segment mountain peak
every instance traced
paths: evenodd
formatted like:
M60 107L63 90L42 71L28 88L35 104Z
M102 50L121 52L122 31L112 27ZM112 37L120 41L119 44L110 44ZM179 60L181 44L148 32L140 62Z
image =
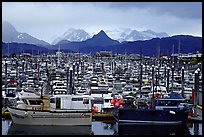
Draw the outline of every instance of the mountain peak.
M97 34L100 34L107 35L104 30L99 30L101 31Z
M100 30L99 34L100 33L105 33L104 30Z
M97 34L93 36L97 37L95 36L100 37L108 37L109 38L107 34L106 34L104 30L99 30L101 31Z

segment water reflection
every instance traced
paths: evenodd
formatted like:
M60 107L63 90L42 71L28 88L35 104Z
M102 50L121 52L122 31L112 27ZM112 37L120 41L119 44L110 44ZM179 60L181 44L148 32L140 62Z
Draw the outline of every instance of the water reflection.
M188 128L186 124L182 124L184 125L118 125L117 131L118 135L190 135L189 129Z
M31 125L33 126L27 125L20 125L12 123L8 131L8 135L90 135L91 133L91 126L37 126Z
M2 119L2 135L7 135L8 130L10 126L12 123L12 122L13 121L9 120Z
M103 122L97 121L99 122L92 122L92 134L95 135L112 135L116 134L116 125L115 123L107 122Z
M189 132L190 130L191 135L202 135L202 124L200 123L198 123L194 122L196 123L189 123L189 127L188 125L189 128Z
M118 124L113 122L108 122L96 121L92 122L92 126L37 126L19 125L15 124L10 120L2 120L2 135L202 135L202 123L187 123L187 125L163 125L161 126L155 125L149 126L151 125L119 125L118 127Z

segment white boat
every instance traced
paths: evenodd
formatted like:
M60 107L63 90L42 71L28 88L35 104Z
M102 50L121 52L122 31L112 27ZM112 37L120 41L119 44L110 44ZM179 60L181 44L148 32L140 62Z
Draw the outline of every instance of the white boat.
M17 107L13 107L9 106L8 108L8 112L9 111L13 121L15 124L30 125L86 125L91 126L92 120L92 112L91 97L87 95L82 96L74 95L55 95L49 98L47 97L39 98L41 97L32 97L20 98L23 100L20 102L18 101Z

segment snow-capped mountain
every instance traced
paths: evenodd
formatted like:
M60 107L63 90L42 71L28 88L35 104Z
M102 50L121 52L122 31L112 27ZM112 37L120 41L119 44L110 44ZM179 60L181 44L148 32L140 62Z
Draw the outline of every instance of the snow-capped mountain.
M122 28L118 29L110 30L105 30L105 32L111 39L116 40L120 42L127 41L147 40L154 38L156 38L169 37L169 35L167 33L163 32L158 33L148 29L149 30L143 31L138 31L133 29L127 28ZM60 41L65 40L72 42L77 42L84 41L88 39L89 39L95 35L95 33L94 32L90 33L88 33L84 30L82 29L78 29L70 28L61 36L56 38L52 43L52 45L55 45L59 43Z
M44 46L46 46L50 44L42 40L37 39L26 33L18 32L13 25L12 26L9 22L3 21L2 24L2 42L9 43L13 42L20 43L34 44Z
M107 30L105 31L109 37L115 40L118 40L119 42L128 41L146 40L152 39L153 38L157 38L168 37L169 35L167 33L163 32L157 33L153 31L148 29L149 30L143 31L139 31L128 28L120 28L122 29Z
M85 41L86 40L92 37L91 36L91 35L82 29L77 29L72 28L68 29L62 36L56 38L52 43L52 45L54 45L63 40L67 40L73 42Z

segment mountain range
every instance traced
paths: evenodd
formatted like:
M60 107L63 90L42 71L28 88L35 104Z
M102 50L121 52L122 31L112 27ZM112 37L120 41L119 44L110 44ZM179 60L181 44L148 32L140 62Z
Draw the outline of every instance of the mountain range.
M22 53L22 51L32 53L35 51L41 52L53 52L59 49L68 52L94 53L100 51L111 51L114 53L135 53L139 54L142 48L142 54L151 56L159 54L158 51L163 54L170 55L174 49L175 53L178 53L178 47L180 43L180 53L190 53L198 51L202 52L202 37L196 37L188 35L182 35L168 36L164 33L160 33L154 34L156 33L150 30L144 31L139 32L135 30L127 29L125 30L126 34L122 34L123 31L119 31L117 30L106 32L102 30L95 35L91 36L83 30L79 29L75 31L73 28L63 34L66 39L60 39L55 45L51 45L41 40L35 38L26 33L22 33L17 31L11 24L6 22L3 26L2 35L3 33L2 42L2 54L12 53ZM146 34L146 37L143 36L139 37L143 40L129 41L120 41L115 40L106 34L108 33L113 36L117 34L113 31L118 31L117 35L123 35L130 40L137 34L141 33ZM149 38L154 36L157 35L157 37L149 39ZM136 34L130 36L131 34ZM82 37L77 37L80 35Z
M157 33L149 29L145 31L139 31L128 28L119 28L121 29L107 30L103 31L112 39L119 41L121 43L125 41L131 41L144 40L148 40L154 38L159 38L166 37L170 36L166 33L164 32ZM58 44L62 41L64 41L79 42L84 41L93 37L94 36L93 33L89 33L82 29L78 29L70 28L61 36L57 37L51 44L53 45Z
M109 30L105 31L108 35L109 36L113 39L117 40L121 43L125 41L131 41L144 40L148 40L154 38L170 37L169 36L167 33L163 32L157 33L149 29L145 31L138 31L133 29L127 28L121 28L119 29Z
M127 28L120 28L118 29L110 30L106 30L104 31L111 39L119 41L121 43L127 41L147 40L154 38L159 38L166 37L170 36L167 33L163 32L157 33L149 29L145 31L138 31L133 29ZM42 40L40 40L26 33L18 32L13 25L6 21L3 21L2 24L2 41L5 42L12 42L23 43L34 44L44 46L50 45L49 43ZM91 38L97 34L91 33L89 33L82 29L78 29L70 28L61 36L59 36L55 39L53 41L51 44L52 45L60 44L61 42L64 43L65 41L69 42L79 42L84 41Z

